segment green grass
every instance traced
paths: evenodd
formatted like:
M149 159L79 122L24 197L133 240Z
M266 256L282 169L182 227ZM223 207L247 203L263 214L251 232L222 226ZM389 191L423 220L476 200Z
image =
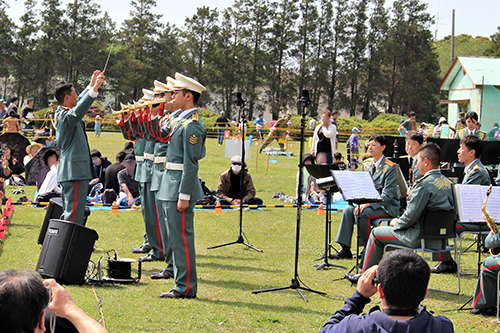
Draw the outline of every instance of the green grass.
M343 269L315 271L313 265L322 252L324 236L324 216L317 216L316 211L305 210L303 214L300 243L299 275L309 287L329 293L327 297L303 292L310 302L304 302L296 291L290 290L254 295L250 291L265 288L289 285L294 272L296 209L278 208L244 212L244 231L250 243L264 251L260 254L239 244L207 251L208 246L236 240L238 233L238 211L225 211L218 215L211 211L195 211L195 221L198 277L198 298L193 300L167 300L157 298L161 292L169 291L173 286L173 281L154 281L149 278L150 273L163 269L163 263L144 263L141 282L133 285L117 285L105 284L96 288L102 299L106 326L111 332L317 332L335 311L343 305L344 298L352 295L355 289L347 281L331 282L347 272ZM17 206L0 258L0 269L35 269L41 248L36 242L45 211L26 206ZM129 251L141 243L144 227L141 213L133 211L112 214L107 211L93 211L86 225L99 233L98 250L91 257L95 262L106 250L115 249L122 257L138 258ZM443 313L444 310L455 309L473 295L477 276L468 276L463 279L462 295L457 296L431 290L423 304L436 314L444 314L453 321L457 332L490 332L499 330L492 318L470 315L468 311ZM254 149L248 163L259 196L268 204L280 202L271 198L274 192L283 192L294 196L298 157L275 157L277 164L270 164L266 177L266 155L259 155L257 171ZM207 157L201 161L200 174L210 188L216 187L218 175L230 166L222 147L218 147L215 138L207 141ZM104 133L98 140L89 132L90 148L96 148L113 161L117 151L123 148L124 141L119 134ZM79 306L98 320L97 304L91 286L66 286ZM451 274L431 277L431 287L456 288L456 277ZM465 266L475 268L476 254L465 254ZM341 214L333 214L333 234L337 233ZM355 261L345 260L337 263L351 268ZM365 310L377 304L374 297ZM27 187L27 195L32 198L33 188ZM8 195L15 188L7 188ZM16 201L20 195L12 195Z

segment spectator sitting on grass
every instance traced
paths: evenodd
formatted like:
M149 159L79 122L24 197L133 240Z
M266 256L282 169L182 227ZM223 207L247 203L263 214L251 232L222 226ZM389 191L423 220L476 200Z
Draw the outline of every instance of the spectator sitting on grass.
M348 332L352 333L361 332L399 332L428 333L445 333L454 332L453 324L449 319L443 316L433 316L420 303L425 299L430 275L430 268L423 258L410 250L395 250L381 260L379 266L373 266L364 272L358 282L357 288L352 297L347 298L343 307L334 314L319 333ZM370 298L377 293L383 310L377 306L369 310L367 314L360 316L365 305L370 303Z
M220 199L221 205L240 205L240 203L251 205L260 205L264 202L259 198L255 197L256 191L251 177L246 166L242 166L242 160L241 156L236 155L231 158L230 168L221 174L218 182L217 191L217 195ZM243 186L243 201L241 199L240 184L241 186L240 177L242 167L245 167Z
M335 154L334 152L334 164L337 164L339 168L339 170L345 170L347 169L347 165L342 161L343 156L342 155L340 152L336 152Z
M56 332L69 332L61 325L69 326L72 332L76 331L82 333L103 333L108 331L77 306L68 292L53 279L42 281L40 276L36 272L26 270L18 273L14 270L5 270L0 273L0 318L2 318L1 332L45 332L50 321L46 317L56 315Z
M120 192L117 201L118 205L122 206L129 207L133 205L139 206L141 204L141 200L139 192L139 183L133 177L135 165L136 163L135 156L129 153L125 158L123 162L126 168L118 172L118 180L120 187Z
M327 161L328 157L326 153L322 152L321 152L316 155L316 164L327 164Z

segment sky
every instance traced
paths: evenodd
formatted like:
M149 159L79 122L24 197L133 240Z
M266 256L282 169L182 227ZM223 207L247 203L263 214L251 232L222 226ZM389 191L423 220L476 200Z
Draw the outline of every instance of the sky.
M428 5L428 12L435 17L437 23L430 28L434 35L437 29L437 39L441 39L446 36L451 35L451 25L452 9L455 9L455 35L468 34L475 37L480 36L489 37L496 32L500 24L500 19L498 15L500 11L500 0L424 0ZM160 22L165 23L169 22L180 27L183 26L185 18L194 15L198 7L208 5L212 8L222 9L231 6L235 0L190 0L186 3L182 1L158 0L159 5L152 11L163 15ZM116 23L119 28L123 20L128 18L131 9L130 0L96 0L101 6L102 11L107 11ZM6 13L19 25L18 19L24 12L24 0L8 0L10 7ZM385 0L388 7L392 5L393 0ZM72 1L66 0L62 0L65 4ZM38 0L40 6L42 0Z

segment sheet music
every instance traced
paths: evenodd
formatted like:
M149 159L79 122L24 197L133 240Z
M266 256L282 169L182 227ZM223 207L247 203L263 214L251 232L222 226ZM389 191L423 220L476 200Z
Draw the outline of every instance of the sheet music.
M382 200L382 199L379 193L376 189L372 178L369 172L365 172L341 171L332 171L332 174L335 179L336 183L341 190L345 200L347 201L352 200L369 199L373 199Z
M484 223L485 221L482 215L482 207L489 186L484 185L455 184L455 194L458 214L459 216L459 222L468 223ZM500 220L500 187L493 187L492 192L488 200L487 206L487 210L490 216L498 223Z

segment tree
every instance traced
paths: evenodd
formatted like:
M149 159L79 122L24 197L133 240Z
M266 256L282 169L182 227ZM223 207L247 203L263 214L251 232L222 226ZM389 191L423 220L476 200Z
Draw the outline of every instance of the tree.
M118 77L114 82L114 87L117 93L129 101L130 99L137 100L142 97L142 88L152 87L153 83L151 78L156 77L155 65L151 60L156 38L158 38L162 24L158 21L162 16L152 12L151 9L156 6L156 0L132 0L131 3L133 9L130 13L130 18L125 20L118 35L119 41L121 45L117 46L119 51L117 55L119 60L113 70L121 69L127 71L127 76Z
M0 62L3 66L0 66L0 77L4 78L3 96L6 97L7 93L7 89L9 84L9 74L12 69L12 65L14 50L14 41L12 37L14 33L16 27L12 21L8 16L6 12L7 4L4 0L0 0L0 50L2 50L0 53Z
M299 0L283 0L280 2L274 2L270 4L272 14L271 25L267 42L267 48L269 51L268 61L269 65L267 80L269 87L268 94L272 112L273 119L278 119L280 112L287 108L294 96L295 90L294 83L294 74L290 69L289 64L294 46L297 41L296 22L299 17L297 4Z
M498 31L490 37L491 39L491 44L490 48L485 51L486 55L491 56L500 57L500 27L497 27Z

